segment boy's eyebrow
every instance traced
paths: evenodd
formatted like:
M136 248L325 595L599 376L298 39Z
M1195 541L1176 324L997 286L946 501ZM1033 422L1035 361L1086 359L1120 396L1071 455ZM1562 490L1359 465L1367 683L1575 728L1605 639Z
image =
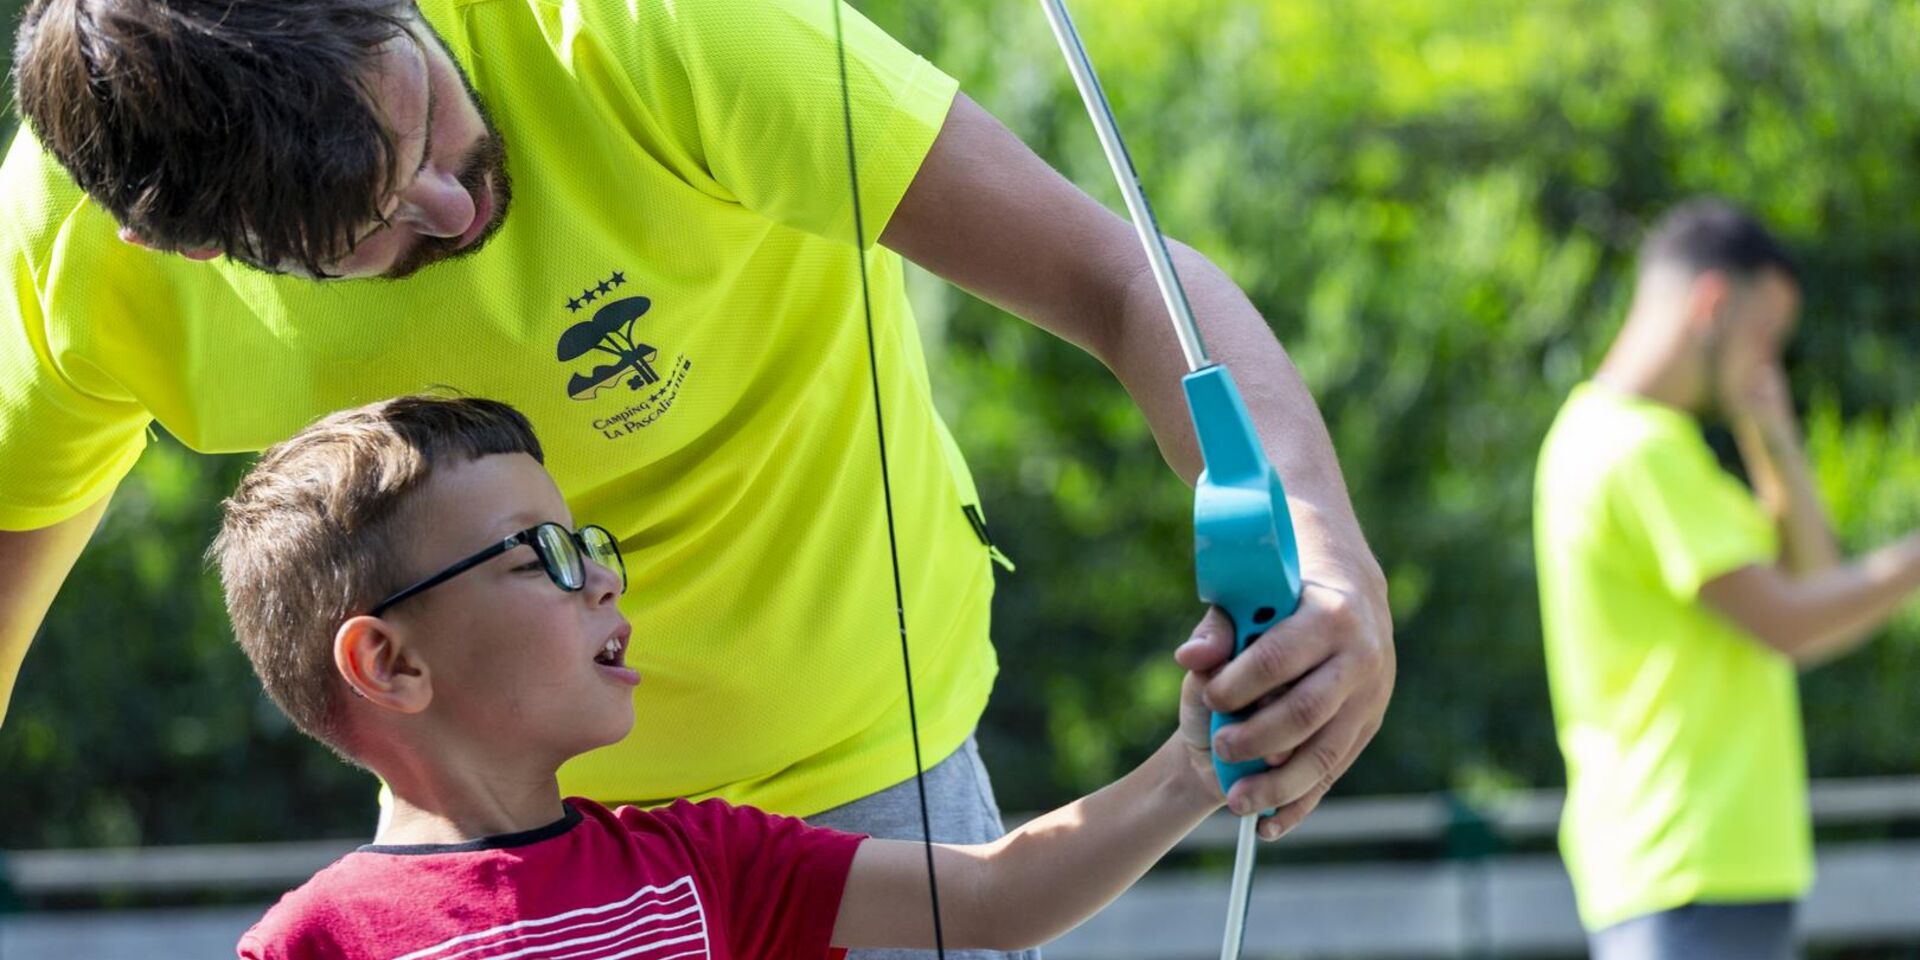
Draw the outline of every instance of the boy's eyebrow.
M507 533L502 535L510 535L548 521L542 511L529 509L515 512L505 517L502 521L503 527L507 528Z

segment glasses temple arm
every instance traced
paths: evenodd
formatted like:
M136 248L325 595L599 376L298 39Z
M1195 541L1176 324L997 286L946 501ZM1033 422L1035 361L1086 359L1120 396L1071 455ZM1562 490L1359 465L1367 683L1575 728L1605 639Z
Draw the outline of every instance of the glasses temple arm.
M451 566L432 576L400 590L386 598L369 611L369 615L376 616L400 602L446 581L519 545L532 543L531 531L522 531L495 544Z

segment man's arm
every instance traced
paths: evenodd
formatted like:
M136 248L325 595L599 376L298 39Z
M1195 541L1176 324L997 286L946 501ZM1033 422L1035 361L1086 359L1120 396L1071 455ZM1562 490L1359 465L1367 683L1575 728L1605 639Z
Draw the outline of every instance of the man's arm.
M935 845L934 852L941 899L942 927L947 947L1017 950L1040 945L1075 927L1121 894L1222 802L1207 751L1207 716L1199 701L1199 679L1190 675L1183 690L1181 730L1136 770L1098 792L1027 823L996 842L966 846ZM928 870L922 845L912 842L871 840L861 845L850 870L832 940L837 947L932 948Z
M1865 639L1920 588L1920 534L1913 534L1857 560L1833 566L1816 573L1801 576L1769 565L1749 565L1709 581L1700 590L1708 605L1771 647L1807 667L1847 652Z
M0 531L0 723L4 722L11 691L31 641L58 592L107 507L111 496L103 496L93 505L72 518L49 527L27 531Z
M1212 705L1235 711L1292 685L1217 745L1226 759L1284 758L1280 769L1238 783L1230 800L1237 812L1280 807L1265 835L1274 838L1304 817L1378 730L1393 686L1395 666L1384 576L1362 537L1324 424L1299 374L1261 316L1226 275L1188 246L1174 244L1175 263L1213 357L1232 369L1272 461L1286 483L1306 581L1299 611L1212 678L1207 691ZM965 95L958 97L940 133L880 241L956 285L1085 349L1110 368L1145 414L1167 463L1191 483L1202 467L1179 383L1186 366L1132 227L1061 177ZM1227 661L1233 642L1225 618L1214 613L1176 654L1183 667L1206 674Z

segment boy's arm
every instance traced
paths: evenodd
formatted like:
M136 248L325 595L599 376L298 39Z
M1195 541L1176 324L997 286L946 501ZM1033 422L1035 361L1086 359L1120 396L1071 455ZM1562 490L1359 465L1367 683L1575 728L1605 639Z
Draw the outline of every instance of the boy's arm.
M1791 403L1784 373L1776 364L1763 367L1732 417L1735 436L1757 494L1775 521L1781 540L1781 566L1790 573L1803 576L1829 569L1839 563L1840 555L1830 524L1819 501Z
M1223 803L1207 751L1204 711L1197 724L1190 722L1138 768L1106 788L1027 823L995 843L933 846L945 943L947 947L1017 950L1047 942L1079 924L1126 890L1183 837ZM873 840L862 845L852 862L832 940L839 947L931 948L934 944L925 849L916 842ZM1195 712L1197 681L1189 675L1182 720Z

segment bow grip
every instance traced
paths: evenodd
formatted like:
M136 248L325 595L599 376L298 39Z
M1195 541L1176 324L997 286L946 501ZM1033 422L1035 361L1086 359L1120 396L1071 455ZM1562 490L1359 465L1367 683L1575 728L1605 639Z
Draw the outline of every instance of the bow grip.
M1238 389L1225 366L1211 365L1189 374L1182 379L1205 467L1195 488L1195 568L1200 599L1221 608L1233 622L1235 657L1253 640L1296 610L1301 589L1297 546L1281 480L1264 453ZM1242 778L1268 769L1263 759L1227 763L1214 756L1214 766L1224 793ZM1233 714L1213 713L1210 734L1247 717L1251 710Z

